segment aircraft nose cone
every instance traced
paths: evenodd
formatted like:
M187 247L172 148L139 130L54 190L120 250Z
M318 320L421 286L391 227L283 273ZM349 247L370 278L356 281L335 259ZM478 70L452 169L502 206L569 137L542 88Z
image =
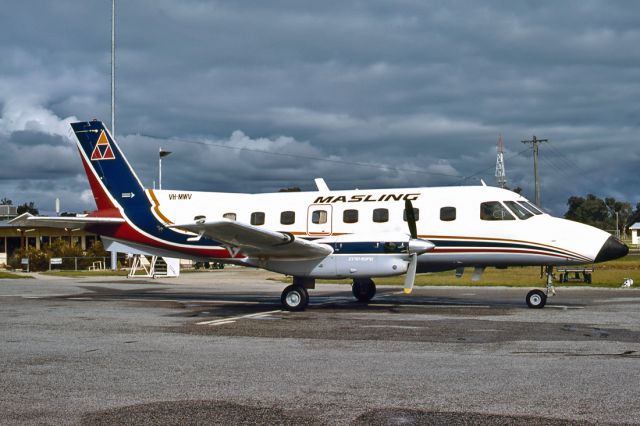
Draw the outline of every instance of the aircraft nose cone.
M617 239L611 235L605 242L599 252L594 261L596 262L602 262L619 258L627 255L629 251L628 247Z

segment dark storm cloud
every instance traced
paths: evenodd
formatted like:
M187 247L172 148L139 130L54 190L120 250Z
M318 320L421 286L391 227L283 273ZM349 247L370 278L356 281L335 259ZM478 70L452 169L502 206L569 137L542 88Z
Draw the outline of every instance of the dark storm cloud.
M143 0L118 3L118 46L117 136L147 186L157 179L157 150L161 145L175 152L165 160L165 187L258 192L294 185L313 190L312 177L321 176L334 188L421 185L494 183L495 143L500 133L505 140L509 184L523 187L527 196L533 193L531 152L519 141L536 135L552 142L540 148L544 206L563 214L567 197L588 192L640 202L636 170L640 168L638 151L640 38L637 22L640 4L630 1L503 2L499 1L299 2L295 1L249 2ZM69 120L98 118L109 122L109 81L110 1L55 2L36 1L38 13L34 14L34 2L12 2L4 7L1 23L0 61L0 196L50 203L49 183L78 211L92 207L74 145L60 142L67 136ZM343 162L368 163L376 167L349 166ZM28 178L46 179L30 185ZM270 155L253 150L294 156Z

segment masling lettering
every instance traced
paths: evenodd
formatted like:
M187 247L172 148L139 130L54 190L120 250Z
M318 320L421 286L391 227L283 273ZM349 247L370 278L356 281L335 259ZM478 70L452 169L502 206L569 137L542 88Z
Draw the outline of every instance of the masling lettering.
M403 201L407 200L412 201L417 200L420 194L418 193L409 193L407 194L383 194L379 195L367 194L360 194L349 196L342 195L330 196L325 197L321 196L315 199L314 204L318 204L337 203L342 202L346 203L363 202L376 202L399 201Z

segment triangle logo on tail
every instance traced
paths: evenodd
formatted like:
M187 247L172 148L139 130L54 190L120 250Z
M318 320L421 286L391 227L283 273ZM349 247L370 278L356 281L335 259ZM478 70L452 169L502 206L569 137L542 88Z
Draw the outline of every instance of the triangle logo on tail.
M101 160L111 160L115 159L113 151L109 143L104 130L102 130L99 137L96 145L92 153L90 158L92 161Z

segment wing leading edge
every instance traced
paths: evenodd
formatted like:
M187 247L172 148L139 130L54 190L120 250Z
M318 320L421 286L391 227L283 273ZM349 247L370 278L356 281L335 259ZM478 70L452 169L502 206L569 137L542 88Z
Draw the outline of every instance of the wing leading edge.
M171 228L186 230L199 234L193 239L198 239L204 236L230 247L237 249L249 257L298 260L323 258L334 252L331 246L297 238L289 233L270 230L239 222L227 220L219 220L221 221L197 222L186 224L172 225Z

